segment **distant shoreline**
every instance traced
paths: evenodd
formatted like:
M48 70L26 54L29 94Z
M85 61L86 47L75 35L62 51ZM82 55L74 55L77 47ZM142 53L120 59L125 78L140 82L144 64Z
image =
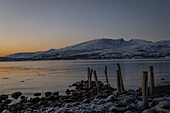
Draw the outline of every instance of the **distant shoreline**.
M158 59L166 59L170 60L170 57L165 57L151 58L113 58L99 59L14 59L16 60L12 59L4 59L4 57L0 57L0 62L15 62L30 61L58 61L65 60L65 61L69 60L67 61L72 60L76 60L74 61L79 60L147 60L148 59L149 60L156 59L160 60Z

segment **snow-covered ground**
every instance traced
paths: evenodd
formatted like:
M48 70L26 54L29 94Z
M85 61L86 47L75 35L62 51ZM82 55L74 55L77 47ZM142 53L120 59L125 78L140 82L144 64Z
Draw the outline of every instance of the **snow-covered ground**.
M9 58L23 58L42 59L51 59L49 58L58 59L82 59L109 58L129 58L144 57L159 56L163 56L165 57L169 55L170 53L170 41L160 41L154 42L136 39L131 39L133 40L126 41L123 39L106 39L102 38L104 39L98 39L85 42L74 45L59 49L51 49L47 51L42 51L30 53L17 53L6 56L4 57Z

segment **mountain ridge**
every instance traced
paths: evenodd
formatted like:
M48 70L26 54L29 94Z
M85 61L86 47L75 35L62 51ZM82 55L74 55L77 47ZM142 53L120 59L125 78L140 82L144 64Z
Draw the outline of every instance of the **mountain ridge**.
M58 49L52 49L45 51L32 52L16 53L9 55L8 55L3 58L6 58L11 59L9 58L18 59L37 59L41 60L48 59L98 59L124 58L133 58L152 57L159 57L163 56L165 57L169 55L170 53L170 41L168 40L164 40L155 42L137 39L132 39L127 41L123 39L114 39L100 38L102 39L97 39L84 42L73 45Z

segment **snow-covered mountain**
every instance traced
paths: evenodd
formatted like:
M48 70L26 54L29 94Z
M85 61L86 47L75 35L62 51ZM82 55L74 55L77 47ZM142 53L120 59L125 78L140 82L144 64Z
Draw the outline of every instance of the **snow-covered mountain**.
M26 59L73 59L88 59L117 58L134 58L153 57L162 57L169 56L170 54L170 41L161 41L155 42L143 40L134 39L127 41L126 41L123 39L107 39L104 38L100 39L92 40L74 45L59 49L51 49L47 51L43 51L27 53L17 53L6 56L4 57L7 58Z

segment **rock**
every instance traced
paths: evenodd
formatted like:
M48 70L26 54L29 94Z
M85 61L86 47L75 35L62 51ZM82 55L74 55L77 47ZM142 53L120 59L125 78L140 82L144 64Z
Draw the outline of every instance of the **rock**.
M109 94L107 93L103 93L102 96L105 97L105 98L109 96Z
M4 111L1 112L3 113L12 113L8 110L4 110Z
M28 106L33 104L30 102L25 102L27 103L23 103L23 105Z
M44 100L40 100L38 103L38 105L43 105L48 104L48 101Z
M26 111L23 113L33 113L30 111Z
M0 94L0 99L3 100L8 99L8 95L2 94L1 96Z
M81 103L81 104L86 103L90 103L90 100L86 99L84 99Z
M128 92L128 95L140 95L140 92L138 92L134 90L130 89L132 90L128 90L127 94Z
M69 96L71 92L68 88L66 91L67 96L68 94Z
M75 102L71 104L74 106L80 105L80 103L79 102Z
M47 97L53 94L51 93L53 92L46 92L45 95L45 97Z
M140 110L143 109L142 102L143 101L139 101L136 106L138 106L136 107Z
M20 99L25 100L27 98L25 96L21 96Z
M96 103L100 105L100 104L104 104L105 102L105 100L104 99L101 99Z
M103 95L99 94L96 96L95 95L95 99L102 99L103 97Z
M109 111L112 112L125 112L125 108L123 107L119 107L113 106L109 108Z
M5 100L4 101L5 104L9 104L13 101L11 99L7 99Z
M46 113L52 113L54 110L54 108L48 108L48 110L46 110ZM36 113L36 112L35 111L35 113Z
M38 98L40 97L38 97L30 99L31 102L35 104L36 103L38 103L40 99Z
M129 110L124 113L135 113L133 111Z
M144 113L158 113L156 109L154 108L150 108L152 109L147 109L142 112Z
M45 98L49 101L53 101L57 99L53 96L55 95L51 95Z
M64 108L68 108L74 106L72 104L68 103L67 102L64 106Z
M132 102L129 106L132 108L136 108L136 105L133 103Z
M59 96L59 92L54 92L53 95L58 96Z
M41 96L41 93L34 93L34 96Z
M63 102L67 102L65 103L74 102L74 100L72 99L65 99L63 100L61 101Z
M13 93L12 93L11 97L15 99L18 99L22 94L22 92L15 92Z
M159 102L159 107L166 109L170 109L170 101L163 101Z
M73 92L72 90L72 95L75 96L79 94L74 90Z
M164 80L164 78L161 78L161 80Z
M107 97L105 101L107 102L112 101L117 101L118 100L117 97L113 96L115 95L111 95Z
M157 105L158 104L162 101L170 101L170 97L161 97L159 98L154 98L152 101L153 105Z

